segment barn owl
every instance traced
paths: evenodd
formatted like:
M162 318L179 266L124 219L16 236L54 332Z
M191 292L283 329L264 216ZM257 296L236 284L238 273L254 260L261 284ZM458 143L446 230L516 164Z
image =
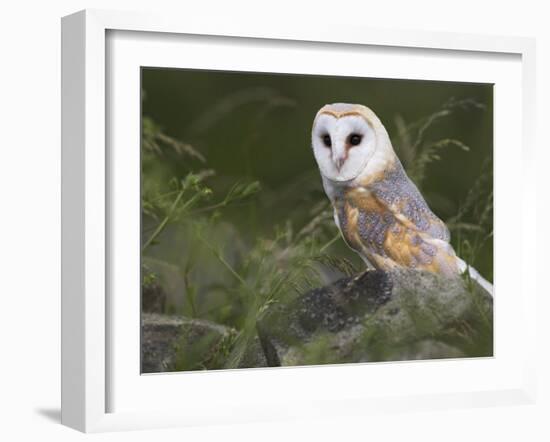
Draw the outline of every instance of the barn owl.
M450 234L445 224L429 208L416 186L409 178L394 151L386 129L373 111L362 105L337 103L323 106L315 117L312 130L312 148L321 174L324 189L334 208L334 219L347 245L359 254L368 267L389 271L401 268L418 269L450 276L468 271L473 278L492 295L493 287L479 273L458 257L450 244Z

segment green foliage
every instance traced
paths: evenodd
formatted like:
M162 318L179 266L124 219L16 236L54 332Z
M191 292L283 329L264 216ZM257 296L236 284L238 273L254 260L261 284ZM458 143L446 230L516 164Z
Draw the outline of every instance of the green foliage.
M148 268L144 266L142 270L142 286L147 289L148 288L152 286L158 282L158 277L155 273L151 272Z
M421 191L428 176L428 170L429 166L442 160L445 149L454 147L466 152L471 151L470 147L460 140L455 138L438 138L432 139L428 136L441 121L457 116L457 112L476 111L481 112L485 110L485 105L471 99L458 100L451 98L436 111L409 124L398 114L395 119L396 133L392 141L393 145L409 176ZM483 161L479 176L471 187L455 214L445 220L447 226L452 234L452 243L458 255L471 265L482 269L485 276L492 280L492 266L484 265L483 258L486 262L487 255L481 255L488 242L492 240L493 228L492 153ZM429 195L425 195L430 207L438 206L431 199ZM439 201L446 200L444 196L438 195Z
M231 111L251 103L261 103L261 111L256 114L251 124L253 128L243 141L245 173L233 176L229 174L219 175L197 144L183 142L169 135L152 119L146 116L142 120L142 260L154 270L144 276L144 284L153 280L170 288L166 312L179 313L195 318L202 318L233 327L237 333L217 343L212 341L216 337L204 336L202 343L191 346L183 342L178 351L178 369L231 368L238 366L252 340L256 339L256 324L275 304L287 302L298 295L342 276L357 274L362 265L356 255L345 246L332 218L332 209L321 189L316 169L308 170L274 190L254 177L252 148L259 138L258 127L265 123L267 114L281 107L293 107L295 102L271 90L261 88L232 94L189 125L189 133L201 133L221 124ZM469 147L457 138L429 137L434 127L462 110L482 109L482 105L472 100L451 100L434 113L408 124L400 115L396 117L397 132L393 138L394 146L410 176L421 189L428 179L431 166L441 160L451 146L468 153ZM485 195L490 183L482 174L448 225L455 236L453 244L468 262L474 263L492 233L492 195ZM315 352L310 354L313 363L329 350L321 340ZM286 216L272 217L272 208L281 206L285 202ZM205 358L203 348L215 348Z
M471 148L456 138L439 138L433 141L428 137L430 130L442 120L450 118L459 110L484 109L482 104L469 99L459 100L452 98L442 105L441 109L414 122L407 124L402 116L398 114L395 118L397 133L391 141L409 176L421 191L427 173L427 168L430 164L441 160L441 151L449 147L456 147L466 152Z
M454 245L458 255L470 265L478 269L485 269L484 276L492 281L492 265L488 270L483 264L483 260L488 258L482 253L488 249L492 251L493 229L493 217L492 158L487 158L482 167L482 172L469 191L464 201L455 215L446 221L448 227L455 236Z
M296 230L290 221L274 227L272 236L245 241L234 228L219 240L215 240L216 232L225 228L223 217L225 212L254 200L262 190L258 181L235 181L219 199L207 183L216 173L209 169L202 169L196 172L190 171L182 178L173 177L164 183L154 174L142 174L142 214L146 227L142 247L144 261L159 266L158 258L154 259L154 250L162 241L163 236L172 225L186 233L183 255L188 255L181 269L186 307L184 312L191 317L205 317L234 326L239 330L225 361L225 367L237 367L250 341L255 335L255 324L273 304L297 295L324 283L323 269L328 268L349 275L358 270L349 259L331 255L326 252L340 236L332 220L332 211L325 200L308 211L310 219ZM169 138L151 119L145 119L143 134L143 169L150 169L171 150L179 156L198 159L204 164L204 156L189 145ZM207 286L198 283L199 263L215 268L223 283ZM199 367L204 364L186 346L177 363L179 367ZM223 294L224 301L217 305L213 303L206 306L197 299L208 296L209 289ZM204 354L199 348L211 346L210 337L204 337L205 343L196 345L198 355ZM202 261L196 257L198 249L210 256ZM239 254L235 257L235 251L243 247ZM216 365L210 362L209 367Z
M142 119L142 151L145 155L150 154L161 156L165 154L167 148L179 155L187 155L198 160L203 163L205 162L204 156L190 144L184 143L164 133L161 127L154 122L150 117L144 116Z
M234 345L235 335L232 331L223 333L212 330L199 336L194 336L193 324L189 324L183 327L183 331L181 336L177 343L175 348L176 356L174 371L182 371L212 369L224 368L226 362Z

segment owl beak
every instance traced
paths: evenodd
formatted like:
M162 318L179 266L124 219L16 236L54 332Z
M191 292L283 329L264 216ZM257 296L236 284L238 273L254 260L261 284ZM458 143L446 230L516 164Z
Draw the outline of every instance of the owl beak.
M333 160L333 161L338 171L340 171L345 161L345 158L340 157Z

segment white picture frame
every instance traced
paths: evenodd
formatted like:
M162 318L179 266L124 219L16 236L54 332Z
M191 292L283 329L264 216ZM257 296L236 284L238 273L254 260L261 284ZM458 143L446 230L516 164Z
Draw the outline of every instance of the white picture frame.
M296 393L292 404L284 404L284 397L269 403L259 401L258 389L268 381L305 384L318 373L328 380L343 370L352 379L366 369L366 365L319 367L303 369L246 370L209 373L207 379L191 372L193 384L212 385L211 390L231 384L251 390L235 402L210 401L209 406L198 404L195 409L168 407L141 408L113 407L110 397L117 386L113 384L114 360L111 339L115 334L117 317L108 293L113 287L110 274L112 255L109 247L117 230L108 228L117 198L111 194L112 166L108 144L113 136L105 124L113 117L109 105L109 81L116 77L108 68L118 53L109 50L108 33L138 33L144 40L166 36L176 40L191 36L215 36L219 39L244 39L257 42L269 40L291 46L305 43L377 48L380 53L399 47L402 51L427 50L434 59L450 54L469 54L480 61L496 53L519 60L521 91L508 91L519 99L521 125L516 127L521 150L523 186L517 190L522 209L518 226L523 240L517 242L516 265L524 275L536 254L534 242L528 240L529 231L534 231L536 198L534 169L535 153L532 137L535 89L535 48L533 39L406 31L397 33L392 31L338 26L329 29L311 26L273 25L243 21L229 23L109 11L87 10L63 18L62 25L62 380L62 423L85 432L281 419L292 417L359 415L382 410L389 412L412 409L451 408L533 402L536 391L534 357L536 302L536 281L532 278L517 279L515 283L522 293L517 302L523 314L516 319L516 327L520 324L523 347L512 376L499 378L499 383L486 388L465 385L460 392L446 390L444 381L422 394L417 391L346 395L334 388L324 396L314 394L313 388ZM145 389L173 389L178 375L139 377L138 366L128 378L147 379ZM475 370L474 366L458 366L419 365L408 369L427 379L439 370ZM375 370L390 372L394 364L377 364ZM127 389L116 394L126 394L138 384L127 383ZM496 176L506 163L496 161ZM495 215L497 222L500 208L497 197ZM302 403L299 399L307 391L309 395ZM502 250L496 241L495 251ZM137 400L129 396L128 402ZM496 283L498 311L498 287Z

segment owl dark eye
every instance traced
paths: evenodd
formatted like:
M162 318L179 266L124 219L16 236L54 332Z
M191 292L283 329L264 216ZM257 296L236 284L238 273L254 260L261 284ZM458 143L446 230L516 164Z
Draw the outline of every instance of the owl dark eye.
M331 139L331 137L327 134L323 136L322 139L325 146L330 148L332 144Z
M351 134L349 138L349 142L352 146L356 146L360 144L362 139L362 136L358 134Z

